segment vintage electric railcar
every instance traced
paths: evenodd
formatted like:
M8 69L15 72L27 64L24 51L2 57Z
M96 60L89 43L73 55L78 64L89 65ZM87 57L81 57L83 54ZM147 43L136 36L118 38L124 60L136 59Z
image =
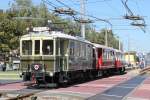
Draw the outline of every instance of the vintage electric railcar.
M29 80L37 84L44 84L48 83L63 84L73 82L74 80L83 79L89 79L94 77L98 77L104 75L116 72L120 71L119 72L121 73L125 71L125 69L123 63L123 54L121 51L108 47L98 44L92 43L80 37L73 36L62 33L64 32L56 31L49 31L49 29L45 27L44 30L39 28L36 29L36 33L35 31L21 37L20 42L21 67L21 69L24 82L25 81Z
M28 34L21 37L20 44L21 65L21 67L22 73L24 81L29 80L33 81L38 84L43 83L65 83L69 81L71 81L80 77L86 76L88 77L93 69L93 47L92 43L80 37L76 37L68 35L58 31L38 31L36 32L31 32Z

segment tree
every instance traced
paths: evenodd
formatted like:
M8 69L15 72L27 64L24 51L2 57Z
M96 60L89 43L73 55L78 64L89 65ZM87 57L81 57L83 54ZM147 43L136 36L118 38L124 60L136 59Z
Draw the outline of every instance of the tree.
M61 29L67 34L72 34L76 35L81 36L80 31L80 27L81 27L80 23L76 22L69 18L67 19L63 19L62 17L58 16L56 16L48 11L48 9L44 3L40 3L40 5L34 5L32 4L32 0L13 0L15 1L11 4L11 8L5 13L0 13L0 51L6 51L16 49L19 47L19 37L27 33L26 28L29 27L34 26L32 27L39 26L47 26L47 20L51 20L53 24L54 23L61 23L59 24L54 24L53 26L59 29ZM88 25L86 25L86 39L87 39L92 42L97 43L104 45L105 43L105 30L107 29L103 29L99 32L95 32L97 31L93 30L92 26ZM108 46L118 48L118 41L114 36L112 31L109 31L108 34Z

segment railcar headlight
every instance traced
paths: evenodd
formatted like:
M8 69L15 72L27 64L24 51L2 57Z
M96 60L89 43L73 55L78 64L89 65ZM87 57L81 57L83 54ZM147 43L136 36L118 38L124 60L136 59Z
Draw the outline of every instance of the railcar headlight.
M53 72L49 72L49 75L52 76L53 76Z
M45 72L45 69L43 67L42 72Z
M20 78L24 75L22 74L24 73L20 72L19 73Z

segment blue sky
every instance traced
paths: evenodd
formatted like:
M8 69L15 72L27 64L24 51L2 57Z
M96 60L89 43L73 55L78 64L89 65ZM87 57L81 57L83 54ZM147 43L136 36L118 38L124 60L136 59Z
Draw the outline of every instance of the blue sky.
M150 5L150 0L128 0L128 5L135 15L139 15L144 16L147 26L146 29L146 33L140 30L140 28L133 26L130 25L131 21L123 19L123 15L125 15L127 11L126 10L123 5L122 6L121 0L86 0L86 14L95 16L96 17L104 19L109 19L113 26L113 29L112 29L115 34L121 38L119 39L123 42L124 48L124 50L127 51L128 49L128 40L130 40L130 50L134 50L140 52L150 52L150 45L149 47L150 39L150 12L150 8L149 3ZM61 1L68 5L76 10L80 11L80 0L59 0ZM106 28L110 28L111 27L107 24L103 22L97 21L96 20L93 24L95 27L97 31L98 31L103 28L108 27ZM14 0L2 0L0 4L0 9L5 9L9 8L9 4L8 6L9 1L11 2ZM56 5L62 7L56 0L48 0ZM40 0L32 0L35 5L42 1ZM51 8L53 7L49 6L47 7Z

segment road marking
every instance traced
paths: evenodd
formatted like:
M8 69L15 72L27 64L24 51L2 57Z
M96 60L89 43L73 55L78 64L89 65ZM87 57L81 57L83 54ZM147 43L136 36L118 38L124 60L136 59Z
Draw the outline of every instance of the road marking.
M83 87L87 86L90 87L111 87L115 85L116 84L108 84L110 85L106 84L84 84L80 85L76 85L76 86Z
M126 100L127 98L131 96L131 94L135 92L139 87L143 85L144 81L147 80L148 77L145 77L145 79L143 79L141 83L137 85L134 89L125 96L124 96L122 100ZM136 75L136 77L137 77L137 76Z
M148 100L150 99L140 98L132 97L128 97L124 100Z
M45 92L49 93L50 92L54 93L54 92L56 93L60 93L65 92L75 94L80 94L83 95L81 94L90 95L96 95L94 93L90 93L78 92L71 91L61 90L56 90L58 91L54 90L50 91L52 90L48 91Z
M134 87L130 86L132 87L124 86L117 86L115 87L127 88L136 88Z
M115 95L103 94L99 94L102 95L106 96L117 97L122 98L122 96Z

